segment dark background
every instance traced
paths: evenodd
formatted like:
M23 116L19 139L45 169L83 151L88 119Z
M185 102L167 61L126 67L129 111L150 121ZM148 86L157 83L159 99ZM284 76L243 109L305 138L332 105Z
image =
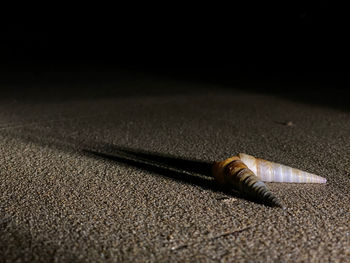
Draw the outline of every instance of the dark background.
M0 52L3 77L8 71L17 72L35 68L44 71L62 67L72 71L81 67L124 69L196 80L230 84L255 83L254 89L259 90L267 89L283 93L289 85L303 83L303 89L315 90L320 88L346 92L348 80L349 62L347 16L345 6L338 6L326 0L309 2L301 1L292 1L288 3L256 3L252 2L238 6L233 5L193 4L134 4L130 6L62 6L52 7L38 6L35 11L23 10L23 14L17 11L2 23ZM276 84L272 89L270 83Z

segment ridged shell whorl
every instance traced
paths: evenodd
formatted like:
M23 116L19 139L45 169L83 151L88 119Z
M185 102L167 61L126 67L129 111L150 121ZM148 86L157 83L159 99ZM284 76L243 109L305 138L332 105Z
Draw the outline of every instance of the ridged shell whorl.
M258 158L256 158L248 154L240 153L238 156L248 167L250 169L263 181L268 182L277 182L300 183L326 183L327 180L324 178L311 173L308 173L291 167L276 163L268 161Z
M251 197L264 203L271 206L275 206L284 207L280 202L259 178L241 161L239 157L235 156L222 161L214 163L212 171L215 179L220 183L231 187L245 195Z

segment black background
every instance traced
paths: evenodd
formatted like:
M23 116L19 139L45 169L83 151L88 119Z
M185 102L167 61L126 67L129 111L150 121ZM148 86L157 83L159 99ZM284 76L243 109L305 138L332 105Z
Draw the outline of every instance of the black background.
M347 13L344 6L335 6L331 1L292 1L288 3L258 3L250 2L243 5L203 3L193 4L148 4L133 3L128 5L90 6L39 6L21 10L12 9L11 15L2 22L1 37L1 64L3 70L20 71L34 66L44 69L51 66L71 68L83 66L90 66L104 68L119 68L163 74L184 78L190 78L227 83L233 81L243 82L267 83L275 81L282 83L315 83L343 91L347 89L349 64ZM308 87L313 90L315 84Z

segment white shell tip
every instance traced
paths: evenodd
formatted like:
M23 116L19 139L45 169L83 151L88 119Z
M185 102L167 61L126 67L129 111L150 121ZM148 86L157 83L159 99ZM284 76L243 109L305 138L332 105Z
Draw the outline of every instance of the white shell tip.
M268 182L275 182L298 183L320 183L324 184L328 181L324 178L311 173L306 172L284 165L257 158L253 156L243 153L239 153L239 157L247 166L251 171L263 181Z

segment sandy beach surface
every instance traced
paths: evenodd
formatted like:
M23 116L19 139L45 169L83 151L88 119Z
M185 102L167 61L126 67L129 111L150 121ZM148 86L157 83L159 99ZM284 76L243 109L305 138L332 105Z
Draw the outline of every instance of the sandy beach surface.
M325 104L307 102L300 90L290 99L286 96L233 86L182 80L138 74L108 73L99 72L97 77L89 71L76 73L53 72L50 77L28 74L21 79L8 77L1 85L4 94L0 98L0 262L238 262L350 262L350 110ZM158 155L167 156L169 163L173 160L183 160L207 162L224 159L242 152L314 173L328 179L327 184L302 184L266 183L287 209L272 208L247 199L235 192L229 193L220 190L209 175L191 172L175 164L171 169L166 161L162 166L150 164L136 155L141 153L156 161ZM126 151L134 153L131 161Z

